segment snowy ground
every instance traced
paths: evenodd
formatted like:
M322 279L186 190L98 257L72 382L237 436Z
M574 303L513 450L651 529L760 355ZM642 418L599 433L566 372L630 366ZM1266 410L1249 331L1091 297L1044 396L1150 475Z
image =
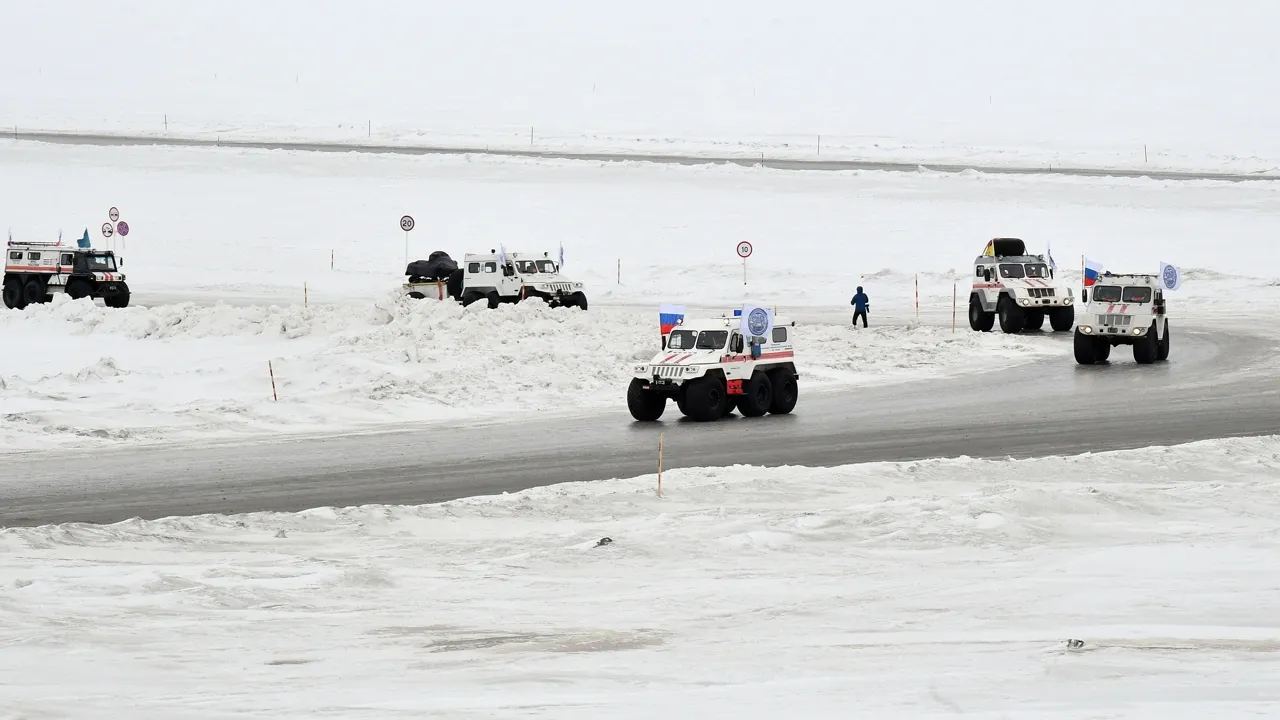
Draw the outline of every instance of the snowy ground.
M0 314L0 334L9 348L29 347L39 360L19 351L0 355L0 452L73 445L239 436L271 432L331 432L389 423L494 419L545 413L622 408L631 369L658 351L657 313L595 307L588 312L531 305L507 305L491 312L485 306L412 300L393 293L381 301L351 306L197 306L189 304L115 310L58 296L52 304ZM849 326L801 323L796 336L808 393L955 374L1038 359L1062 349L1048 337L1005 337L910 325L856 330ZM273 400L272 371L279 400Z
M876 0L845 6L816 1L656 0L624 10L563 0L393 3L268 4L229 0L210 6L133 3L126 0L52 0L13 6L2 15L9 39L0 49L7 76L0 90L0 127L124 132L214 137L257 137L489 146L881 159L910 161L1275 171L1280 165L1279 120L1271 31L1280 21L1275 3L1253 0L1179 7L1176 13L1154 0L1084 0L1059 8L1008 0L986 0L975 8L941 0Z
M1280 712L1280 632L1274 613L1280 592L1274 573L1280 438L1263 438L1030 461L945 460L821 469L728 468L667 472L659 499L654 477L565 485L424 507L375 507L0 530L0 716L85 717L116 713L123 706L136 718L291 717L744 717L1175 718L1267 716Z

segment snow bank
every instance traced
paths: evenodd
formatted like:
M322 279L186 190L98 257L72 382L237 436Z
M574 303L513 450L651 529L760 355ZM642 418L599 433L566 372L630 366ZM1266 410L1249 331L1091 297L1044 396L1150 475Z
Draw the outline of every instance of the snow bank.
M658 339L657 313L595 307L587 313L530 303L497 308L412 300L393 293L377 303L334 306L200 306L185 304L115 310L58 295L53 303L0 314L0 329L9 347L27 349L0 356L0 437L9 451L60 444L229 436L268 431L338 431L378 424L476 419L513 419L527 413L611 410L620 413L632 366L653 357ZM1033 360L1060 349L1047 338L1011 338L913 326L887 326L865 331L850 327L800 324L798 349L809 390L908 380Z
M740 467L673 471L664 476L664 498L655 497L653 477L564 485L422 507L321 508L302 513L188 517L100 526L70 525L0 531L0 706L19 715L110 714L126 703L139 718L268 713L272 717L517 716L534 709L559 718L744 717L916 717L1081 717L1204 717L1280 711L1274 580L1265 571L1275 554L1280 437L1025 461L944 460L820 469Z

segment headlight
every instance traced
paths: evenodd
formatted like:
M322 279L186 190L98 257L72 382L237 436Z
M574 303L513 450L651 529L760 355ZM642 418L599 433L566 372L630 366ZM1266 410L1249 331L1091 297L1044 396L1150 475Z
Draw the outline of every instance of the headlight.
M635 366L635 373L645 373L647 370L647 366L643 365Z
M1131 331L1133 335L1140 335L1144 332L1144 328L1135 328Z
M1080 326L1079 329L1082 333L1087 334L1091 334L1093 329L1089 326Z
M1019 299L1019 303L1024 306L1029 306L1031 301L1027 298Z
M1068 296L1062 299L1064 304L1068 305L1072 304L1073 300L1072 296Z

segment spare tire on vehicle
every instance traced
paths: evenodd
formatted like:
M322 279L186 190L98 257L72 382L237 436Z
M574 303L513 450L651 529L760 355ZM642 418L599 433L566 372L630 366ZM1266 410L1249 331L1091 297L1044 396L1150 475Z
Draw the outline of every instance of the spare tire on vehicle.
M424 282L447 281L452 273L458 270L458 264L444 251L435 251L430 254L427 260L417 260L409 263L406 269L406 275L410 277L410 282Z

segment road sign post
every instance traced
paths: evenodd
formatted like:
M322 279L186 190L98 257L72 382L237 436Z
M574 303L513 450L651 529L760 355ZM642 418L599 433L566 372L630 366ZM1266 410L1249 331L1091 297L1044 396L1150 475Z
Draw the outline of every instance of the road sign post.
M415 221L410 215L404 215L400 220L400 227L405 233L405 264L407 268L408 262L409 233L415 226Z
M737 244L736 251L737 255L743 259L744 286L747 285L747 258L753 253L753 247L751 243L747 241L742 241Z

